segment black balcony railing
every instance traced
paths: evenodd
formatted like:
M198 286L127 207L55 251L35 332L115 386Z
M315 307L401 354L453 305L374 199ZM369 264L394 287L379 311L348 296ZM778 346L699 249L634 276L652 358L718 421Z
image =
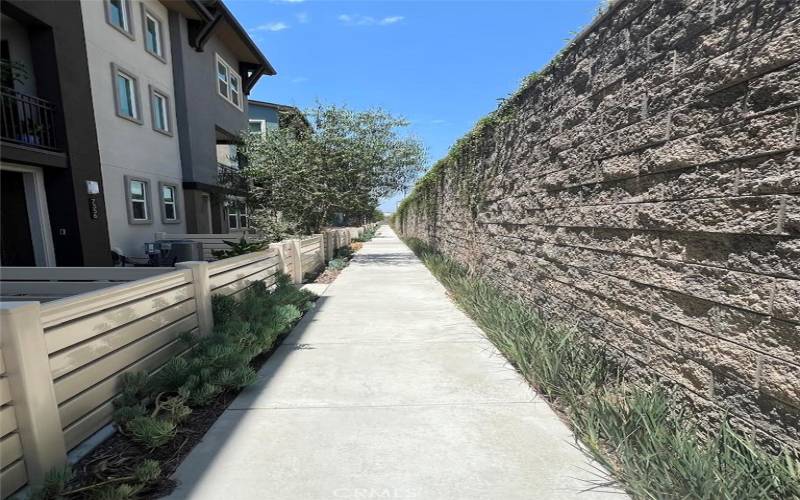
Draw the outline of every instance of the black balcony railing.
M0 117L0 135L3 141L11 142L33 147L54 150L58 149L54 123L55 107L46 100L24 94L7 87L0 87L1 102Z
M228 189L238 191L248 191L248 182L237 167L234 167L218 164L218 184Z

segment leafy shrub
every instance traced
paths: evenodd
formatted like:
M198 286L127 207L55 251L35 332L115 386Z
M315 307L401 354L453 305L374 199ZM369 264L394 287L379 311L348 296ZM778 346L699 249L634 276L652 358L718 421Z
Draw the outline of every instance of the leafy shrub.
M361 235L352 239L351 241L356 242L367 242L373 239L377 232L377 228L373 227L369 227L364 230Z
M33 492L31 499L40 500L71 498L91 498L99 500L124 500L136 498L138 493L147 485L157 480L161 475L161 467L158 461L145 459L133 469L129 475L110 478L98 483L69 490L65 487L74 476L71 468L67 467L63 469L51 471L45 478L43 485Z
M239 241L234 241L222 240L229 248L225 250L216 250L212 251L212 254L215 258L220 259L232 257L246 254L262 250L267 245L267 241L248 242L246 238L243 235Z
M737 431L724 419L718 428L705 429L693 420L683 406L678 394L669 394L663 386L639 387L626 382L624 370L609 359L604 349L585 334L574 329L546 321L529 307L500 291L419 240L409 239L408 244L438 279L449 289L457 303L479 324L489 338L533 385L569 416L575 431L598 462L617 477L633 497L645 499L800 499L800 462L787 451L779 456L769 454Z
M122 391L116 402L115 421L121 430L146 448L155 448L164 445L174 437L178 426L191 412L191 408L206 405L223 392L242 388L254 382L257 376L251 365L251 360L272 346L278 337L290 329L293 324L311 305L313 294L293 287L288 276L280 275L273 290L269 291L263 282L256 283L244 292L240 302L228 296L214 296L211 302L216 326L211 334L204 336L185 333L180 340L187 346L191 345L192 349L182 356L171 359L150 377L145 373L127 373L122 378Z
M349 260L352 256L354 252L349 246L345 246L338 249L334 252L334 259Z
M60 498L65 490L67 485L74 477L73 470L68 466L63 468L50 470L45 476L42 485L34 490L30 498L32 500L42 500Z
M125 432L135 441L150 449L153 449L163 445L170 441L176 435L176 424L173 420L144 415L146 416L138 416L126 422L125 427Z
M335 270L341 270L347 266L347 262L344 260L340 258L336 258L328 262L328 269Z

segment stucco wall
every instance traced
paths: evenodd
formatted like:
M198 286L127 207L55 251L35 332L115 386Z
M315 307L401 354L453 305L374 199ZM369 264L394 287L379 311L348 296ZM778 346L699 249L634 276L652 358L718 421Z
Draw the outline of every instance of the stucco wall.
M178 139L176 130L175 103L167 9L157 0L134 1L131 10L134 40L129 38L106 23L104 1L81 2L85 28L92 92L100 153L111 247L120 249L127 256L144 257L144 243L153 241L154 232L185 233L183 201L179 193L179 211L183 221L177 224L162 224L158 182L174 183L181 191L182 177ZM112 63L119 65L138 79L140 109L143 123L139 124L117 117L111 68ZM151 224L128 224L124 175L140 176L150 181ZM152 85L170 96L170 118L173 129L172 137L153 130L148 85ZM162 42L166 63L145 51L142 21L142 2L162 21Z
M249 118L255 120L264 120L267 127L276 128L279 126L279 114L278 110L272 107L251 103L249 103Z
M633 0L620 2L546 70L482 124L425 178L398 214L397 223L403 235L427 241L548 316L574 324L602 340L617 354L630 357L633 376L656 373L683 386L701 416L713 420L727 407L738 424L762 438L774 438L797 447L800 443L800 142L800 2L785 0Z
M214 185L218 185L216 140L218 128L230 134L237 135L248 128L246 96L242 92L243 106L240 110L220 96L217 91L216 56L218 54L239 73L239 60L221 41L217 35L211 34L201 53L189 46L187 19L174 11L170 18L170 29L172 41L177 44L173 53L177 72L182 75L178 84L179 114L179 124L184 158L183 181Z

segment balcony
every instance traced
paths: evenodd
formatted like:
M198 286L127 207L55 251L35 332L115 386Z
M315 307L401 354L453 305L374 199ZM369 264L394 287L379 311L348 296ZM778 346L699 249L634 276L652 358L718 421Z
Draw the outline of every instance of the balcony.
M235 167L218 164L218 185L227 189L233 192L238 192L245 193L248 189L248 181L241 173L238 167Z
M55 106L48 101L22 93L7 87L0 87L0 135L2 141L38 149L53 151L59 151L55 125Z

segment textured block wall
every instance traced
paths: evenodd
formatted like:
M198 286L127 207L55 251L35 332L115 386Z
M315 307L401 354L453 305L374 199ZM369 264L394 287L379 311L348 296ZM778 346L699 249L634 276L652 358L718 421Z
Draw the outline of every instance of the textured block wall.
M683 385L701 416L719 416L724 408L759 438L773 438L800 448L800 67L800 0L632 0L619 2L555 62L466 139L418 187L397 215L396 224L405 236L421 238L552 317L577 324L633 360L634 370L649 370Z

